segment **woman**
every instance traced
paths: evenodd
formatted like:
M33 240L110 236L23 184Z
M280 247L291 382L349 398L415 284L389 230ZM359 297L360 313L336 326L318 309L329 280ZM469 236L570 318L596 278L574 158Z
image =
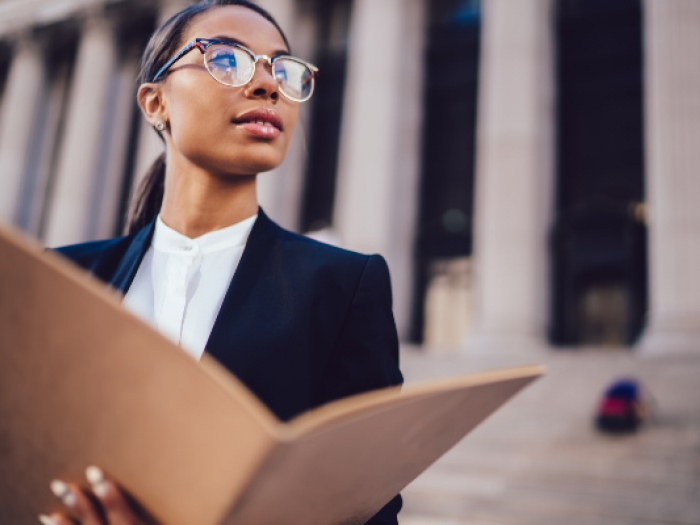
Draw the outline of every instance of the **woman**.
M144 54L138 102L146 119L157 129L166 143L166 153L151 169L132 217L127 237L62 248L61 253L125 294L125 305L198 358L207 351L246 384L282 421L340 397L402 383L398 364L398 342L391 310L391 293L387 265L380 256L365 256L325 245L279 228L257 206L256 175L280 165L286 153L298 115L298 105L312 96L315 67L290 57L288 42L277 24L266 11L244 0L203 2L181 11L155 32ZM44 524L124 525L137 523L126 496L95 466L86 472L92 490L56 479L50 487L69 509L66 513L40 517ZM396 524L401 501L398 496L368 522L372 524Z

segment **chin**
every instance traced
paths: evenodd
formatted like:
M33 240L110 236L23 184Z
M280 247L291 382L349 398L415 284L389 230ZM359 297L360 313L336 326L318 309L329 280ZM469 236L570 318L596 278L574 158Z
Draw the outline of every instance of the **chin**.
M284 154L277 149L273 149L269 148L254 148L245 155L237 155L235 159L230 159L227 163L229 172L250 175L273 170L279 166L284 159Z
M238 148L234 156L228 150L224 155L206 156L194 161L194 162L212 173L218 173L224 176L247 175L255 175L262 172L270 171L278 167L285 158L279 148L270 148L269 146L265 148L250 148L246 147L244 152L240 150L244 148Z
M248 176L270 171L278 167L282 162L267 162L262 159L251 159L251 161L247 162L224 163L217 171L228 176Z

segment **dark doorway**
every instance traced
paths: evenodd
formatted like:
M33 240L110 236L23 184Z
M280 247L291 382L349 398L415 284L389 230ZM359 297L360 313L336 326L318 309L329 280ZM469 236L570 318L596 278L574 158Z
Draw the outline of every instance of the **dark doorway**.
M643 327L646 308L646 229L644 217L642 10L640 0L559 0L557 16L557 31L559 107L558 120L558 171L556 205L556 221L552 239L553 275L552 342L561 345L630 345L637 339Z
M350 17L352 4L351 0L317 0L315 5L318 18L318 31L317 52L314 59L321 72L313 98L310 120L310 133L308 159L301 216L301 231L319 230L332 224L336 184L347 60Z
M468 256L472 251L472 219L474 176L475 135L480 34L480 2L476 0L431 0L428 4L428 25L425 60L425 80L424 119L421 186L416 247L416 264L411 339L417 342L422 341L425 317L424 306L431 265L438 260Z
M0 101L3 95L13 56L13 48L6 42L2 41L0 44Z

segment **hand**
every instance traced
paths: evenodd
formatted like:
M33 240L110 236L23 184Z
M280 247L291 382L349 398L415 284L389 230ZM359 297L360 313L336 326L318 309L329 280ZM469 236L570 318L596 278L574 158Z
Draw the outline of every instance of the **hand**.
M51 482L50 487L52 491L70 510L72 514L57 513L39 516L39 521L44 525L138 525L139 521L130 506L124 493L111 481L106 477L101 469L95 466L86 468L86 476L92 490L86 490L75 484L57 480Z

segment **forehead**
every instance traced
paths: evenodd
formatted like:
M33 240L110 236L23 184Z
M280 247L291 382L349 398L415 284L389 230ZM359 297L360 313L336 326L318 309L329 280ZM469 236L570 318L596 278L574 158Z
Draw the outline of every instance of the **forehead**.
M188 42L197 37L202 38L229 37L243 44L257 54L271 54L277 51L286 50L287 48L281 35L275 26L261 15L251 9L241 6L217 6L206 11L195 18L188 27L183 42Z

